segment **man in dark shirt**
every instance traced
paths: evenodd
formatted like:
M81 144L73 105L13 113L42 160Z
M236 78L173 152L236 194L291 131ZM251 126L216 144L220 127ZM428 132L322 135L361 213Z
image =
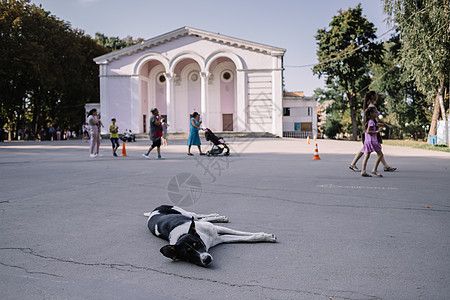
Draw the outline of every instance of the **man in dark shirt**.
M142 155L147 159L150 159L149 155L151 151L155 148L157 148L158 155L158 159L161 159L160 147L161 145L162 127L160 119L158 110L155 108L151 109L152 116L150 119L150 140L152 141L152 145L145 154Z

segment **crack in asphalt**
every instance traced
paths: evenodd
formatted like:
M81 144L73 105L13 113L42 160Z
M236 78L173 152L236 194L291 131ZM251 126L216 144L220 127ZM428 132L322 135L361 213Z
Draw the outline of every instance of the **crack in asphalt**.
M2 262L0 262L0 266L1 265L8 267L17 268L23 270L28 274L37 274L46 275L54 277L63 277L55 274L53 274L44 272L40 272L30 271L29 270L25 268L20 266L7 264Z
M349 208L374 209L390 210L389 209L395 210L416 211L422 211L441 212L450 213L450 210L429 208L400 207L388 206L379 206L357 205L335 204L323 204L301 201L299 201L267 195L250 195L245 193L235 192L226 192L229 194L239 195L248 197L259 198L266 198L272 200L277 200L296 204L301 205L305 205L321 207L326 207ZM315 194L335 194L333 193L315 192ZM371 198L377 199L375 196Z
M9 247L0 248L0 250L14 250L40 258L59 262L92 267L105 267L123 271L133 272L134 270L149 271L165 275L189 280L200 281L223 285L230 287L247 288L259 288L279 292L289 292L307 294L317 296L323 296L329 299L336 299L351 300L362 299L361 296L368 300L382 300L379 297L371 295L367 295L352 291L336 291L336 293L348 293L358 295L358 298L350 298L345 296L329 295L322 292L317 292L304 290L279 288L255 284L244 284L234 283L217 280L206 278L196 277L183 275L171 272L164 271L148 267L137 266L129 263L89 263L66 259L43 255L35 252L33 249L29 248ZM58 277L64 277L58 275L41 272L32 272L23 267L12 265L10 265L0 262L0 265L21 269L30 274L40 274Z

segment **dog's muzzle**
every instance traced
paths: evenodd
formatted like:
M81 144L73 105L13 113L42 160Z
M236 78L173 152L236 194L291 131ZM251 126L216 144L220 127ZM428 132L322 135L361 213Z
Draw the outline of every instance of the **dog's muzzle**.
M213 260L212 256L210 254L206 253L202 253L200 256L201 264L202 262L203 266L207 267Z

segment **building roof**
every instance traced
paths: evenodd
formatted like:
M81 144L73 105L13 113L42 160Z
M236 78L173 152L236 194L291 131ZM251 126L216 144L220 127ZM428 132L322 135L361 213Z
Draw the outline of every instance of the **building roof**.
M203 30L193 28L185 26L175 30L153 38L146 40L141 43L118 50L98 57L93 60L98 64L106 64L111 61L119 58L123 56L130 55L171 41L186 36L195 36L205 40L245 49L265 53L270 55L279 56L283 55L286 51L285 49L249 41Z
M295 92L284 92L283 95L285 97L305 97L303 91L299 91Z

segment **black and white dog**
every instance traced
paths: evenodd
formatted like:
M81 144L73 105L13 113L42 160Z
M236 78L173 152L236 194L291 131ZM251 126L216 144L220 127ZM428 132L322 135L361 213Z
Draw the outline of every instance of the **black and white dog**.
M210 214L204 215L186 211L176 206L163 205L158 207L151 212L144 215L149 217L147 223L149 230L156 236L169 241L169 245L163 247L159 250L163 255L174 260L182 260L206 267L212 262L213 258L208 252L209 248L222 243L247 242L276 242L276 238L273 234L269 234L261 232L257 233L243 232L212 224L211 222L224 223L228 222L228 218L217 214Z

